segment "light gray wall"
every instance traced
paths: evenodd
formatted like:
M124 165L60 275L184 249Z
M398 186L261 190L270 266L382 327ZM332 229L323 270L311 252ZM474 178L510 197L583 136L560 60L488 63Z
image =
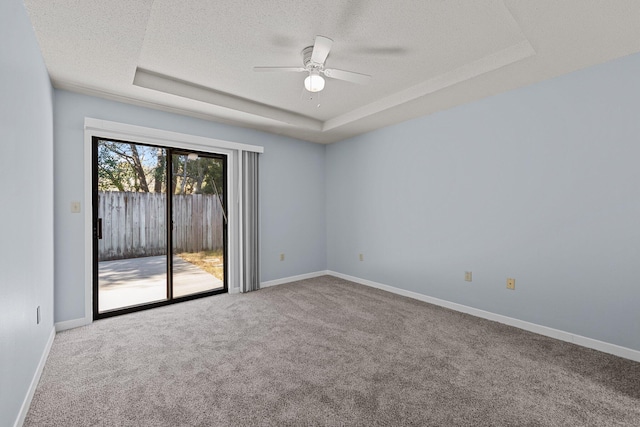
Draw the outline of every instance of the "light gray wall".
M640 253L640 55L635 55L367 134L328 146L326 164L328 269L638 350L640 346L640 288L638 280ZM516 278L516 291L506 290L506 277ZM473 271L473 283L464 282L464 271ZM358 253L364 253L364 262L358 261Z
M260 159L261 257L261 280L265 281L318 271L326 269L324 181L324 146L265 133L120 103L61 90L55 90L55 248L57 253L55 282L56 322L84 318L84 216L70 213L70 202L83 200L85 185L92 185L84 180L84 118L89 117L237 142L264 146L265 150ZM285 253L285 261L279 262L279 253Z
M53 328L53 165L52 90L36 39L22 1L16 0L3 0L0 4L0 133L2 137L0 144L0 181L2 185L2 201L0 212L0 426L12 426L16 420ZM36 325L36 306L41 306L42 322Z

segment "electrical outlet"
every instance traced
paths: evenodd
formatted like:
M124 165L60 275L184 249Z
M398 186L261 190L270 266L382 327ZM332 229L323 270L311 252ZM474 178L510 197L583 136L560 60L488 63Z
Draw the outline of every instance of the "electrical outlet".
M285 259L285 255L286 254L282 253L280 255L280 261L284 261Z
M37 306L36 314L37 316L37 324L40 324L41 320L41 313L40 306Z
M465 274L465 281L470 282L472 281L472 272L468 271L466 271Z
M507 289L514 290L515 290L515 279L513 278L507 278Z
M362 253L360 253L359 256L359 261L364 261L364 257Z

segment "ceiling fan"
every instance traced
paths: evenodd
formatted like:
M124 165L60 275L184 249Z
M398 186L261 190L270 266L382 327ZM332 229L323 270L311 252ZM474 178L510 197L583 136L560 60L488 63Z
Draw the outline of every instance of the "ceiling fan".
M363 74L350 71L329 68L325 68L324 65L333 43L332 39L323 36L317 35L313 46L308 46L301 51L303 62L303 67L254 67L254 71L265 72L307 72L309 75L305 78L304 83L305 89L311 92L318 92L324 89L325 83L323 76L331 78L361 84L366 84L372 79L370 75Z

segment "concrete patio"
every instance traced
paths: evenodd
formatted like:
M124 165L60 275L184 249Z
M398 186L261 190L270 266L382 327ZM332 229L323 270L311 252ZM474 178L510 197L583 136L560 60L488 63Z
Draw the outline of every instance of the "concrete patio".
M166 300L166 256L156 256L99 262L99 312L152 302ZM223 288L223 282L211 274L194 265L187 262L176 256L173 260L173 279L174 297L178 297Z

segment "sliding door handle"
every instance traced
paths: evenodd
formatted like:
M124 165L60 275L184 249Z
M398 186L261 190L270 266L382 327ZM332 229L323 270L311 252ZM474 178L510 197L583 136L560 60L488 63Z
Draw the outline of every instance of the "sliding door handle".
M97 239L102 239L102 218L98 218L96 222L96 226L94 230L94 233Z

